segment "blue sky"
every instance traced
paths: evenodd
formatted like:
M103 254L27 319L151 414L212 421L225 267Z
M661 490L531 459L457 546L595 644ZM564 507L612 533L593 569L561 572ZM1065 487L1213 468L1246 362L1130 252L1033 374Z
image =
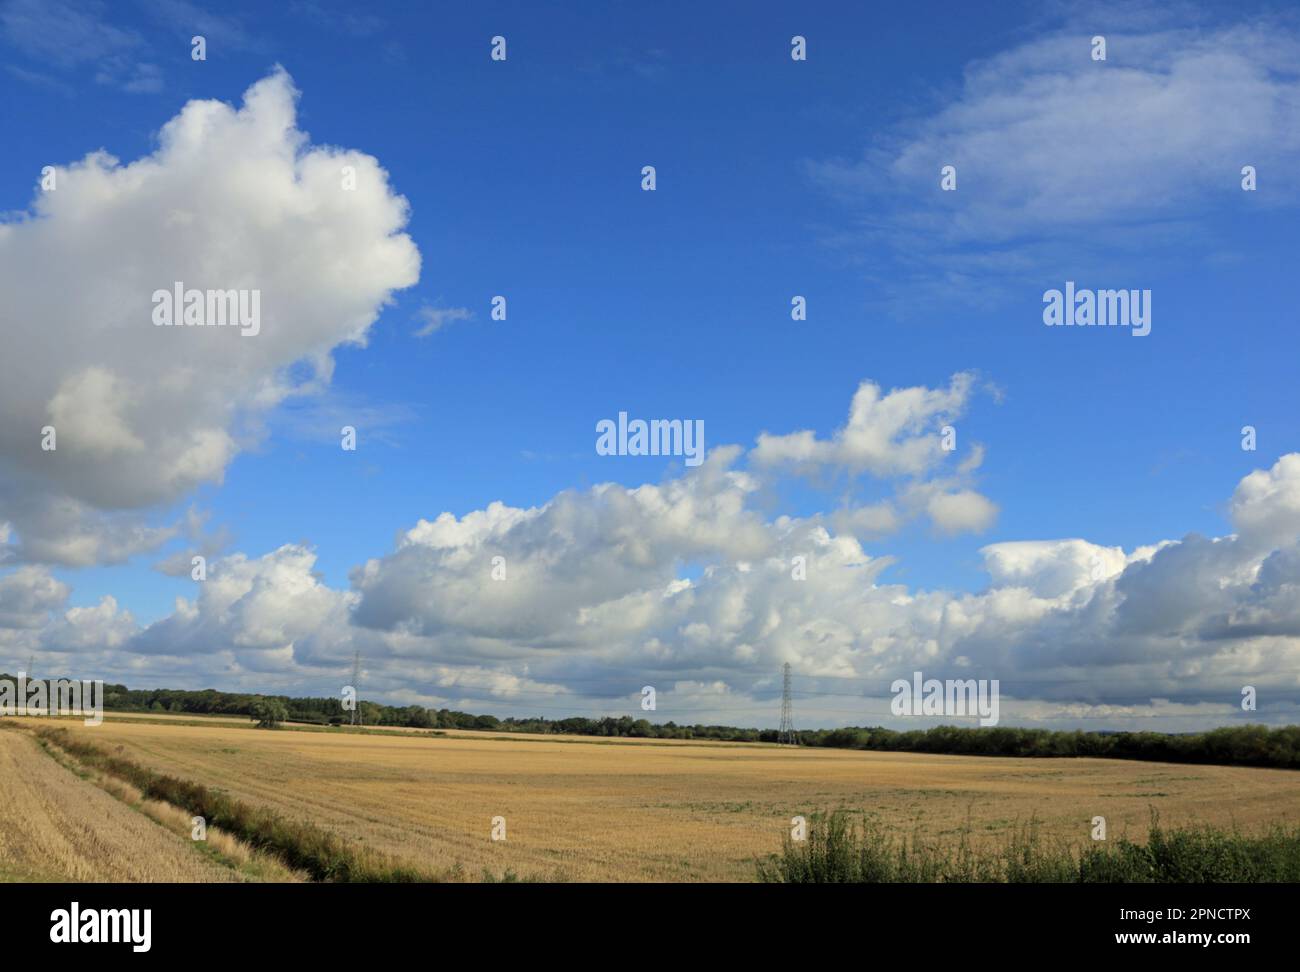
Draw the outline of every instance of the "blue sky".
M336 146L372 155L410 211L404 231L420 256L419 281L376 303L364 347L327 340L335 370L320 390L259 411L220 473L151 503L90 502L96 515L138 517L157 529L200 511L212 553L261 558L290 543L310 547L319 581L333 591L355 590L354 571L422 519L470 514L494 501L525 510L607 481L631 488L683 476L682 459L597 456L594 423L618 415L703 419L708 448L811 430L824 440L843 426L858 385L940 389L965 372L956 461L982 445L982 461L942 488L979 493L997 512L955 532L921 515L882 535L858 536L867 557L890 557L877 582L959 598L991 589L984 548L1005 542L1074 539L1125 551L1186 537L1236 535L1230 505L1243 478L1299 450L1294 376L1295 135L1284 130L1294 115L1296 18L1265 4L1181 8L1171 17L1140 6L1096 7L1085 17L1032 3L868 11L854 4L611 4L585 10L519 3L433 11L427 5L229 4L210 14L182 1L81 5L74 21L19 1L0 6L0 66L5 72L0 210L31 212L43 165L65 166L102 147L125 165L157 151L159 129L195 98L240 105L247 88L282 67L299 94L296 123L314 146ZM195 584L155 568L195 542L179 535L149 548L73 563L15 552L69 589L50 617L112 597L140 629L167 618ZM813 519L896 497L900 479L833 464L766 478L752 496L756 515ZM1042 294L1072 279L1082 287L1150 289L1152 333L1043 327ZM138 681L237 682L259 665L152 667L114 657ZM847 659L876 652L859 641L804 668L829 677L873 677ZM691 579L726 555L682 549L675 571ZM428 308L469 311L427 336L416 336ZM238 164L243 145L208 144L212 165ZM332 680L325 665L284 679L313 689ZM358 427L358 452L338 449L340 425ZM958 191L939 191L939 167L958 166ZM727 675L712 663L685 675L709 685ZM1241 191L1239 169L1259 166L1259 191ZM1108 36L1107 61L1089 59L1091 35ZM525 662L488 651L483 664L498 671ZM790 60L793 34L807 36L808 60ZM808 320L791 321L791 296L807 297ZM490 320L490 299L507 296L508 320ZM206 35L207 60L190 59L191 35ZM657 167L657 191L641 191L641 166ZM517 651L554 632L509 634ZM507 61L489 59L494 34L507 37ZM1241 449L1241 426L1257 428L1258 451ZM1152 111L1155 124L1123 114L1136 101ZM422 700L437 696L429 680L408 688ZM1036 78L1055 79L1040 110ZM30 647L30 627L10 653Z

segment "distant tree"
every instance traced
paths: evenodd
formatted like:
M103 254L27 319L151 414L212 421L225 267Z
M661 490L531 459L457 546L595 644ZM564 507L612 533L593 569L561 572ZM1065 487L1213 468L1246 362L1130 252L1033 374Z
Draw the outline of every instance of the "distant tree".
M288 716L287 708L280 700L271 698L257 698L251 705L251 717L256 721L259 728L277 728Z

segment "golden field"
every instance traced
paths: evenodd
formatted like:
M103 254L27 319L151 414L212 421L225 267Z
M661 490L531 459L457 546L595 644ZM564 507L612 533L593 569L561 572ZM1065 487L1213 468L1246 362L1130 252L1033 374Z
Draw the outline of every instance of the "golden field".
M139 881L204 882L238 880L237 874L187 845L191 842L88 781L78 777L40 749L29 733L0 729L0 863L0 881Z
M226 791L249 804L270 806L413 865L440 871L458 866L469 880L511 872L524 879L594 881L743 881L755 878L754 860L778 850L792 816L840 806L870 811L894 831L953 837L969 824L975 840L999 840L1033 817L1047 835L1075 843L1087 841L1092 817L1106 816L1111 837L1144 838L1152 807L1169 825L1209 823L1246 829L1300 820L1300 772L1091 759L1023 759L799 749L747 744L601 739L454 732L438 735L257 730L231 722L110 717L98 728L63 719L59 725L92 743L160 771ZM492 817L506 818L506 841L491 841Z

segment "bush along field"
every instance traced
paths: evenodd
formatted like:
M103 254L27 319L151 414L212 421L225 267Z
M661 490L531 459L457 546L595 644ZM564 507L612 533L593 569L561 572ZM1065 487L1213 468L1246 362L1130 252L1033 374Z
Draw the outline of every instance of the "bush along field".
M778 883L1283 883L1300 882L1300 827L1275 826L1255 836L1213 827L1165 829L1153 813L1145 845L1125 839L1095 842L1085 847L1043 839L1034 821L1020 825L1001 846L975 847L968 828L957 841L939 841L892 833L865 814L840 810L809 817L805 841L786 837L782 851L757 864L759 881Z

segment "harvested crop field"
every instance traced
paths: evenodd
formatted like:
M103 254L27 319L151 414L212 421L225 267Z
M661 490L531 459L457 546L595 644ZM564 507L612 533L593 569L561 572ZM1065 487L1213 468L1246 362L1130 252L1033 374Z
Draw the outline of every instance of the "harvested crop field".
M1106 816L1110 836L1144 839L1152 808L1169 825L1213 824L1250 830L1278 822L1300 822L1300 774L1294 771L1093 759L1016 759L788 748L745 744L543 737L463 732L424 736L257 730L229 724L165 724L111 717L98 728L61 720L77 737L163 772L227 791L247 803L274 808L406 862L437 871L459 866L469 880L512 873L523 879L641 881L754 880L755 859L777 851L794 815L841 807L867 810L893 831L955 838L969 824L973 841L999 841L1033 817L1047 836L1077 843L1087 840L1093 816ZM494 817L505 818L506 840L491 840Z
M0 728L0 868L0 881L65 881L204 882L238 880L237 874L190 846L190 842L61 765L40 748L29 732Z

